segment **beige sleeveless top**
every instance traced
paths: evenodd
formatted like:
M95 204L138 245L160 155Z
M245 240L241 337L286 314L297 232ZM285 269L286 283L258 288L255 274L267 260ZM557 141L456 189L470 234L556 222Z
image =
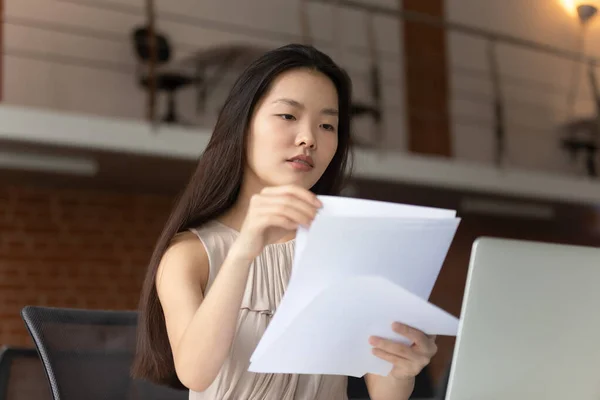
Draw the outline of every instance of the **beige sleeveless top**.
M236 332L229 355L216 378L209 388L203 392L190 391L189 400L347 400L347 377L322 375L263 374L248 372L249 360L267 327L283 295L290 277L295 241L290 241L285 243L268 245L252 264L238 317ZM208 254L210 268L206 292L209 290L228 251L238 235L237 231L215 220L208 223L201 228L192 230L203 243Z

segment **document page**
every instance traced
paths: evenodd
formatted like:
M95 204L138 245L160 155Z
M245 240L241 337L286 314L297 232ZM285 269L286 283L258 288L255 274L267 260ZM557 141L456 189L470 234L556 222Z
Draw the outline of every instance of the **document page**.
M309 229L300 228L297 233L293 269L286 292L273 318L251 358L250 371L268 373L292 373L344 375L360 377L367 373L387 375L391 369L391 364L372 355L368 339L371 334L407 342L407 340L392 331L391 324L396 321L408 324L429 334L444 335L457 335L458 319L427 302L459 223L455 211L351 198L319 196L323 206Z

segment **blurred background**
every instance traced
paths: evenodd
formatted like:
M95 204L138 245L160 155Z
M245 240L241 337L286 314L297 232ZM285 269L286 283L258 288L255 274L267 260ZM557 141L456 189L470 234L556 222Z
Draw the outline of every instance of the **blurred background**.
M600 1L545 0L0 0L2 13L0 87L0 345L28 347L34 346L19 314L24 305L123 310L136 308L146 263L175 196L184 185L206 143L220 107L234 79L249 62L267 50L290 42L311 43L329 54L351 74L355 88L353 131L357 141L354 175L344 194L349 196L455 209L463 219L430 300L458 317L472 243L480 235L596 246L600 245L600 185L598 181L600 105L599 70L600 17L596 16ZM453 338L438 338L440 350L426 373L436 384L444 379L453 349Z

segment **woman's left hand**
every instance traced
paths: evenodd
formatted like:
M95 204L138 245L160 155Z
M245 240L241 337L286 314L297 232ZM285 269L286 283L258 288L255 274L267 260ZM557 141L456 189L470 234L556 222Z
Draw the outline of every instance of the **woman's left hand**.
M423 368L429 364L431 359L437 352L437 346L435 342L436 337L427 335L421 331L401 323L395 322L392 327L394 331L410 340L413 344L409 345L378 337L370 337L369 342L373 347L372 351L374 355L393 364L393 368L389 376L402 380L412 378L419 374Z

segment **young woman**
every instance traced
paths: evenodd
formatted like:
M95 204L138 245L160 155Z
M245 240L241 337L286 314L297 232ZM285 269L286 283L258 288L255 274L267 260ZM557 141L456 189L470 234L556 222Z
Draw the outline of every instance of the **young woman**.
M309 226L321 205L316 194L338 194L345 174L350 145L350 118L351 84L347 74L326 55L309 46L289 45L267 53L246 69L233 87L220 114L211 139L188 186L177 203L158 242L150 264L141 297L137 352L133 370L135 376L171 386L189 388L190 399L281 400L346 399L347 377L338 376L248 373L249 359L283 296L291 272L295 231L299 225ZM407 399L413 389L414 376L427 364L436 350L434 339L412 328L397 324L396 330L414 341L411 347L378 338L370 338L374 354L395 364L390 376L367 376L366 381L372 400Z

